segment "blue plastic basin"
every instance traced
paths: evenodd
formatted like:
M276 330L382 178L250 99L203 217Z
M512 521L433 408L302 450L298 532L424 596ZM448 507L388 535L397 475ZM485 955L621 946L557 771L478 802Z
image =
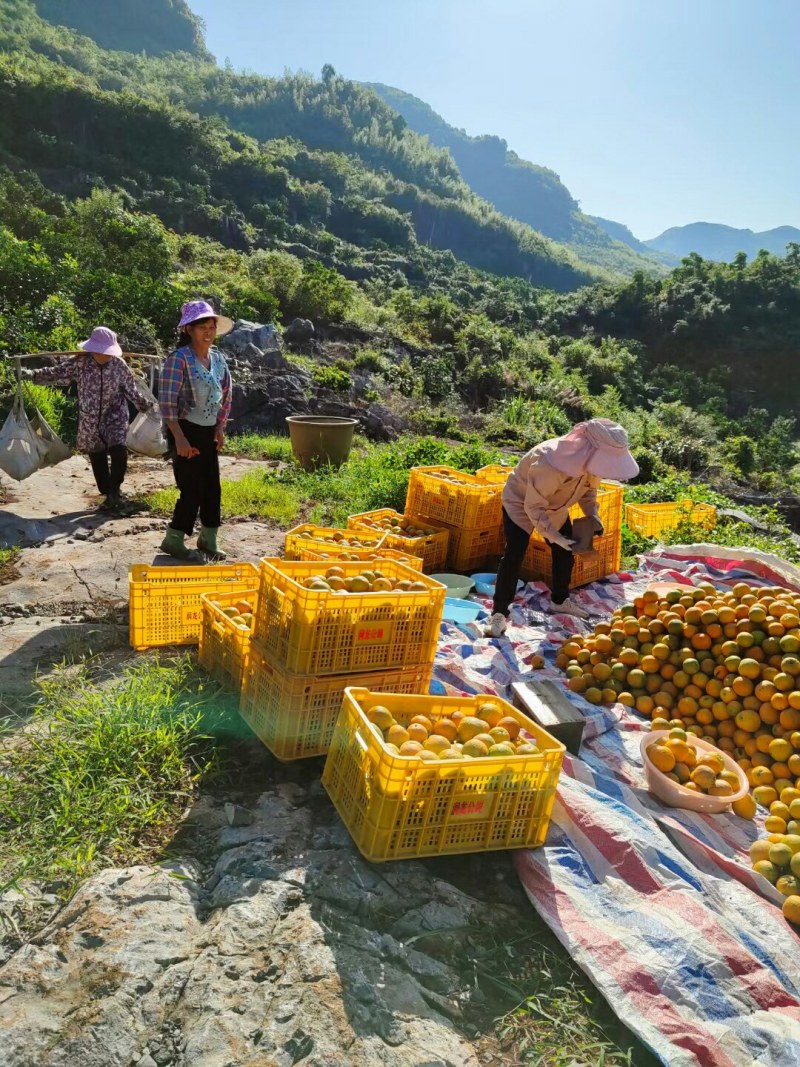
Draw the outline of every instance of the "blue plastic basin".
M483 610L480 605L470 601L446 597L444 604L443 618L444 620L460 624L472 622L481 614Z
M494 572L482 572L471 575L475 585L476 592L485 596L494 596L497 574ZM517 593L524 587L525 583L521 581L517 581Z

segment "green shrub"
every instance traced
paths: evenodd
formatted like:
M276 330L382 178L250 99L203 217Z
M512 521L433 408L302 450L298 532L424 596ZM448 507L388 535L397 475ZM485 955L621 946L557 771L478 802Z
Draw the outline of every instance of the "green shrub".
M349 393L352 387L352 379L349 372L339 367L315 365L312 370L312 378L319 386L341 393Z

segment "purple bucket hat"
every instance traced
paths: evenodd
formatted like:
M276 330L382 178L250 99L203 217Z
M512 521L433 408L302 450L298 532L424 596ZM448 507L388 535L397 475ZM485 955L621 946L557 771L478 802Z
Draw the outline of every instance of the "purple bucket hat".
M181 329L199 319L213 317L217 323L217 337L226 334L233 329L233 322L230 318L220 315L206 300L195 300L183 304L181 311L181 318L177 328Z
M95 328L88 339L80 343L78 347L84 351L103 355L122 356L122 349L114 332L108 328L101 326Z

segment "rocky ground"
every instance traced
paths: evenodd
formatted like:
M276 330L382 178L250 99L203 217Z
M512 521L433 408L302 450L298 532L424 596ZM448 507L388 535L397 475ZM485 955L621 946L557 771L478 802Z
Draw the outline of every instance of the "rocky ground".
M44 887L36 901L12 886L0 895L5 951L0 956L0 1061L4 1067L212 1067L472 1067L508 1062L490 1038L492 1010L478 981L481 963L474 932L509 931L530 913L506 854L373 866L359 858L320 785L321 760L281 766L251 737L234 742L235 775L217 779L194 803L160 863L106 871L88 880L64 908ZM136 655L127 648L127 574L132 562L169 563L157 548L164 522L144 515L113 519L94 511L88 464L78 456L19 484L5 482L8 498L0 507L0 540L23 548L0 590L0 693L7 708L23 708L35 671L46 671L67 652L98 651L121 662ZM226 528L226 545L233 558L255 560L282 545L282 534L262 524L244 521ZM128 492L171 484L170 468L159 461L133 460ZM47 922L30 937L16 920L35 905ZM226 457L223 474L233 478L252 464Z

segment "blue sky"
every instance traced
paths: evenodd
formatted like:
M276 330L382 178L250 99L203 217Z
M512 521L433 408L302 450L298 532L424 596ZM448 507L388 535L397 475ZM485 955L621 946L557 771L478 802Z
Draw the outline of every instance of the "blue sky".
M270 75L301 69L318 74L327 61L348 78L389 83L421 97L452 124L471 133L501 135L520 156L556 170L585 211L626 223L639 238L651 238L670 226L703 220L760 230L786 224L800 226L800 61L800 0L362 0L189 0L191 7L206 21L208 45L219 61Z

